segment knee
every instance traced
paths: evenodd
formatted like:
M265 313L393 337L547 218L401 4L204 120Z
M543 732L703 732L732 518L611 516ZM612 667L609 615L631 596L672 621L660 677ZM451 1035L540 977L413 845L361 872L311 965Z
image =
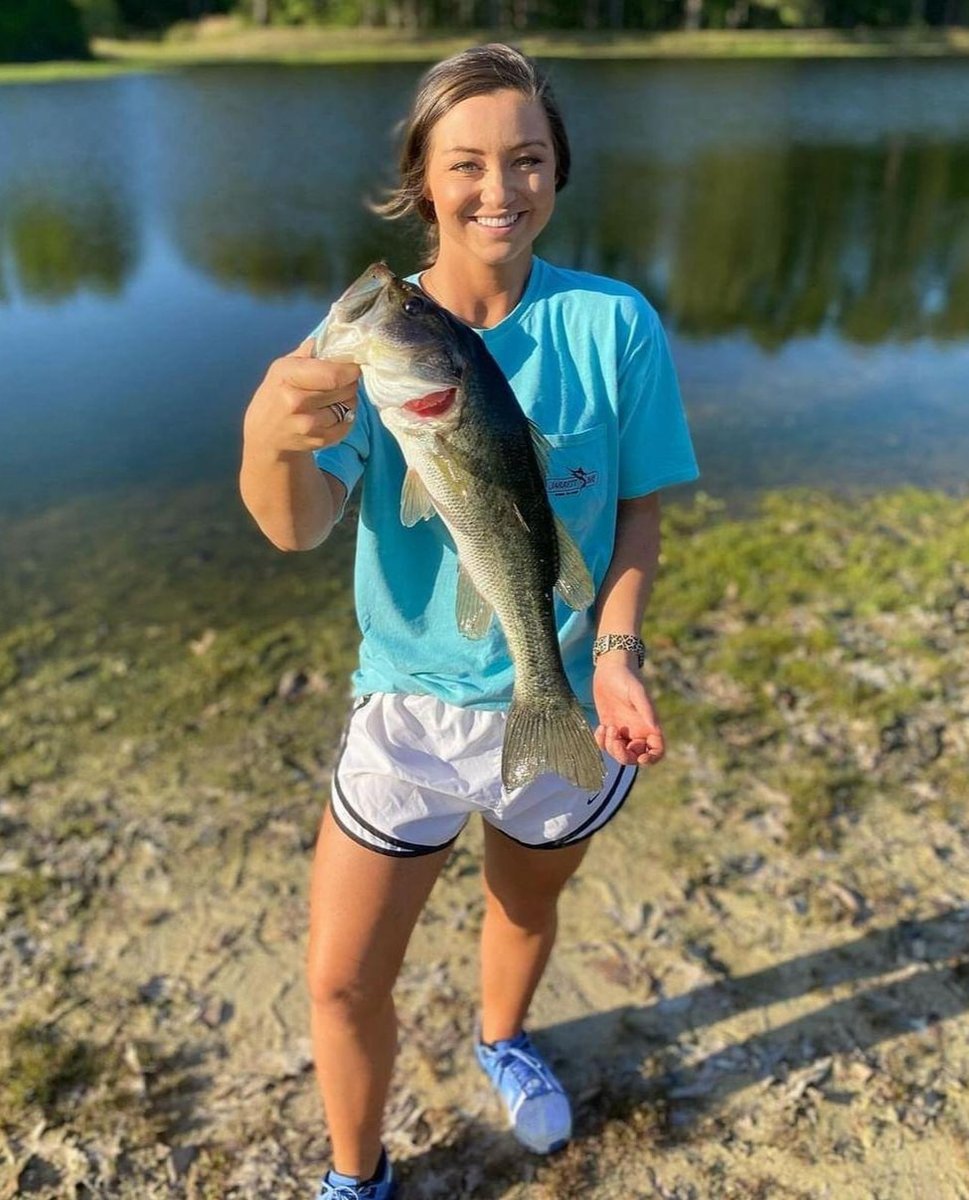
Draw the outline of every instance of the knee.
M496 893L488 889L486 896L487 907L498 914L509 923L527 932L538 934L546 932L556 921L558 894L532 893Z
M383 1003L390 999L391 988L369 977L352 964L342 969L335 964L311 960L307 967L307 982L310 1001L315 1010L326 1012L333 1016L351 1020L361 1012L371 1013Z

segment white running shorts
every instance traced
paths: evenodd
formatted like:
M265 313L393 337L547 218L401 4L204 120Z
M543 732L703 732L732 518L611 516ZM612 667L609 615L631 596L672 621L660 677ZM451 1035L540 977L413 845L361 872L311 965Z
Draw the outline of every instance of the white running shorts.
M601 790L592 795L549 772L522 788L506 792L501 785L500 768L506 712L456 707L428 695L375 693L355 701L332 779L331 813L342 830L360 844L387 855L405 857L430 853L453 844L473 812L515 841L530 848L559 848L583 841L604 826L622 806L635 780L637 768L621 765L605 753L606 780Z

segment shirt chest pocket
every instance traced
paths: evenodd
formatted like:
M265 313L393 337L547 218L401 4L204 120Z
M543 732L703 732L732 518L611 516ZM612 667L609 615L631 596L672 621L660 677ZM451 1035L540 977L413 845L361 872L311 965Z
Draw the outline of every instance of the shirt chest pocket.
M582 548L596 529L601 529L603 512L609 490L607 484L607 435L605 425L600 424L577 433L544 435L551 448L546 487L553 510L563 521Z

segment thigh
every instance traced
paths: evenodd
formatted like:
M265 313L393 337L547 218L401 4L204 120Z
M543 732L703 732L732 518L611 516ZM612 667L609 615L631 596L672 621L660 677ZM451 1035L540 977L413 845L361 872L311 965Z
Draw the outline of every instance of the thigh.
M311 879L308 967L311 991L331 993L336 990L390 991L399 969L412 931L451 847L416 856L387 855L360 845L339 828L328 809L324 816L317 843Z
M560 848L530 848L519 843L484 821L485 848L483 877L486 894L497 900L511 919L525 919L532 913L539 915L555 903L563 887L579 866L590 845L589 840Z

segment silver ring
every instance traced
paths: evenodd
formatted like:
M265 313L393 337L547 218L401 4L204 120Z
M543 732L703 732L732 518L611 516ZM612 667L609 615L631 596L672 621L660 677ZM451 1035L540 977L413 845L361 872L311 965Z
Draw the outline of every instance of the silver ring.
M352 410L345 404L341 402L336 402L328 406L334 413L336 417L335 425L343 424L352 414Z

